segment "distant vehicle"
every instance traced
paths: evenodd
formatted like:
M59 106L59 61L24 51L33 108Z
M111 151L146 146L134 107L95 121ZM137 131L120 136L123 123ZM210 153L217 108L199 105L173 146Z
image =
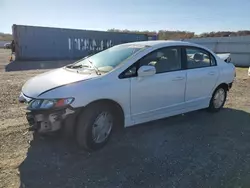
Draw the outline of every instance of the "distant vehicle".
M176 41L146 41L123 44L115 46L78 61L73 64L39 75L27 81L22 88L19 101L28 103L27 119L33 129L40 133L46 133L60 130L74 136L80 146L88 150L97 150L105 145L114 129L120 127L126 127L196 110L206 108L210 111L215 112L219 111L223 106L226 100L227 93L232 86L235 74L235 68L233 64L226 62L208 49L199 45L186 42Z
M248 72L248 76L250 76L250 68L249 66Z
M4 45L4 49L11 49L11 43L5 43Z

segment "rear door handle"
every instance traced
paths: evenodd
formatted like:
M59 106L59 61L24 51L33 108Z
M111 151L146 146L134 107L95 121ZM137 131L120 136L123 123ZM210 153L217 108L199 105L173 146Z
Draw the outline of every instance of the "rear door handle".
M215 75L215 72L210 72L207 74L211 75Z
M184 77L177 77L172 80L173 81L179 81L184 79Z

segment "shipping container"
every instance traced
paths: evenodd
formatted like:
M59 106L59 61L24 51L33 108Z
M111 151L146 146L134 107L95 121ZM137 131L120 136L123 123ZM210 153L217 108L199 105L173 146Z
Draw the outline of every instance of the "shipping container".
M143 41L148 40L148 36L144 34L123 33L117 32L96 31L86 30L65 29L61 28L38 27L34 26L12 25L12 30L16 48L16 60L61 60L78 59L83 57L103 50L115 45L123 43L138 41ZM157 37L153 37L155 38L151 40L156 40Z
M148 40L158 40L158 35L146 35L148 36Z

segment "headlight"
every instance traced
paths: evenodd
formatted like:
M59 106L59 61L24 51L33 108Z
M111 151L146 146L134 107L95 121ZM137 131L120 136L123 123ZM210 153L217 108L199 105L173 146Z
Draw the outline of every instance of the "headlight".
M44 109L57 108L69 105L70 104L74 101L74 98L66 98L62 99L35 99L30 102L28 106L28 109L33 110Z

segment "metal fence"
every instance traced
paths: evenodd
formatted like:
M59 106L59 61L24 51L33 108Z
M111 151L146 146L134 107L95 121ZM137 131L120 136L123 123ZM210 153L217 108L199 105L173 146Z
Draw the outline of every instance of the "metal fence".
M237 66L250 66L250 36L239 36L237 37L221 37L201 38L188 39L184 40L187 41L199 44L205 46L210 49L214 51L216 53L231 53L231 58L233 63Z

